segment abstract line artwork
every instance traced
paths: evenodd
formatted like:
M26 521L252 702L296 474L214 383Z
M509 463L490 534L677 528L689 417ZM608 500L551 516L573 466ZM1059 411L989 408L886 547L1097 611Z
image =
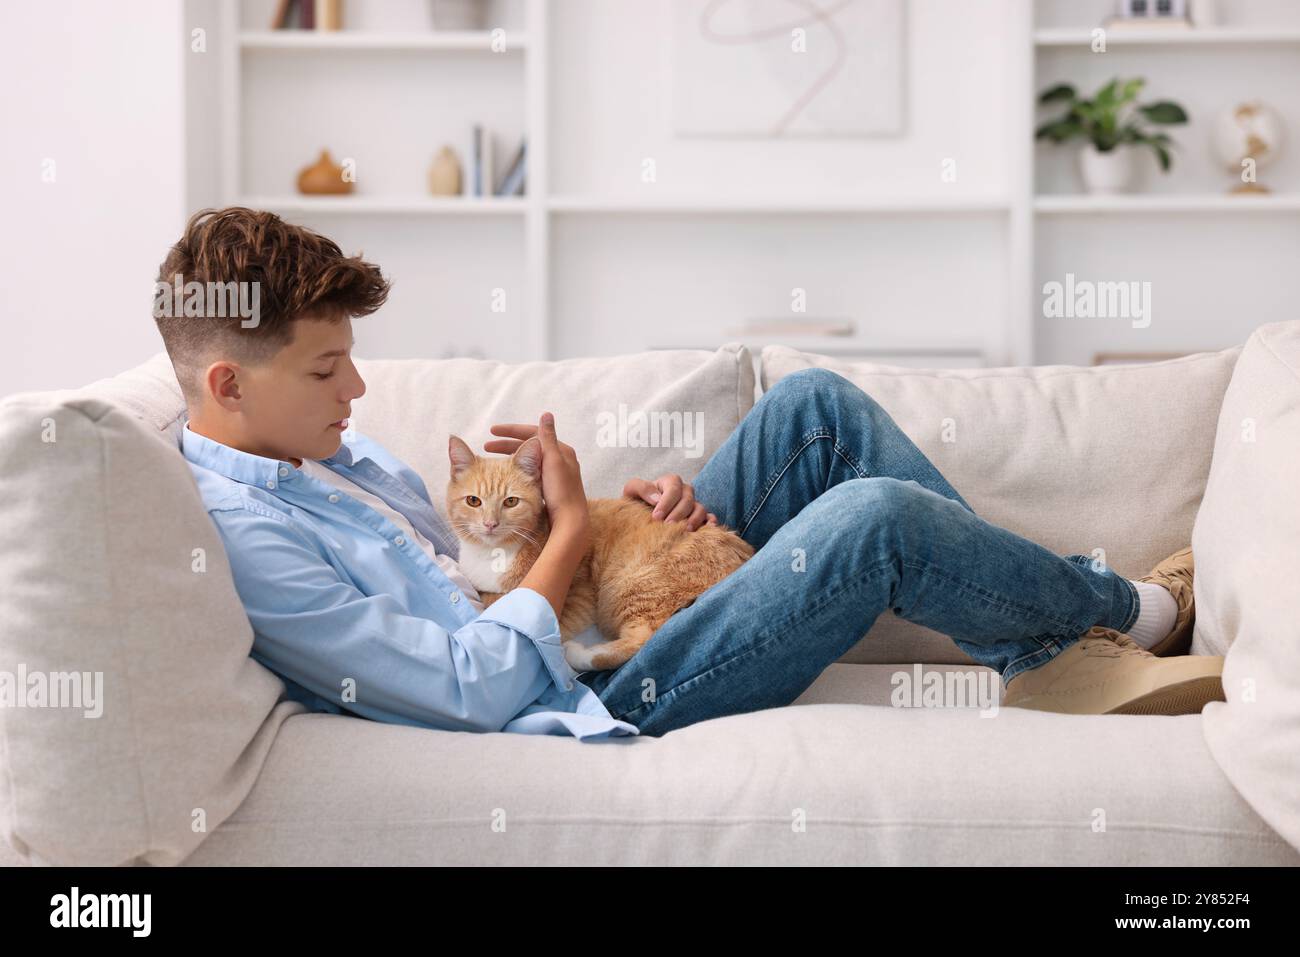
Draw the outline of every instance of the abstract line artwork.
M680 136L815 137L884 135L901 133L903 109L904 0L675 0L673 31L673 131Z

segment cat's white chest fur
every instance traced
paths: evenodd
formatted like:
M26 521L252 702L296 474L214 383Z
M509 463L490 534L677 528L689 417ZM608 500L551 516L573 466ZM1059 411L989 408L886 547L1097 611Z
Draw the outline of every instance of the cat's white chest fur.
M517 540L511 544L495 544L489 545L474 543L461 539L457 566L480 593L487 592L497 593L508 591L502 580L511 569L523 543Z

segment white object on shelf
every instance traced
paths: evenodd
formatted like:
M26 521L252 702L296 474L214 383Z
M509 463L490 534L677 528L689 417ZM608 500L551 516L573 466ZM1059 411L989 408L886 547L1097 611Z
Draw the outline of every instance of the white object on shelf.
M1131 146L1120 144L1107 151L1102 151L1089 141L1081 147L1078 153L1082 180L1086 189L1093 194L1117 194L1126 192L1133 182L1135 173L1135 155Z
M1194 26L1199 29L1214 27L1218 21L1217 0L1190 0L1188 7L1188 15Z

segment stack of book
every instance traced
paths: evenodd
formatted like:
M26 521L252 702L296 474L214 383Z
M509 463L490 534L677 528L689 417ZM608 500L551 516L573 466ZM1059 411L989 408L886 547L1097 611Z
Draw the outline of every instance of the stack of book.
M342 0L280 0L271 23L273 29L339 30L342 26Z
M481 197L486 195L507 196L522 196L525 192L526 168L526 137L524 137L504 174L493 184L494 160L493 137L482 125L475 124L473 134L473 157L469 195Z

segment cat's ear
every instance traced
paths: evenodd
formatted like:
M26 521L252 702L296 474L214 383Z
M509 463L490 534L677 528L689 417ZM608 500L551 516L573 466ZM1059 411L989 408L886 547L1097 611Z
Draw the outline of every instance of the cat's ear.
M540 439L534 436L522 442L512 455L513 463L532 478L540 480L542 451Z
M455 434L449 436L449 454L451 478L457 478L464 471L472 466L476 459L476 455L468 445Z

